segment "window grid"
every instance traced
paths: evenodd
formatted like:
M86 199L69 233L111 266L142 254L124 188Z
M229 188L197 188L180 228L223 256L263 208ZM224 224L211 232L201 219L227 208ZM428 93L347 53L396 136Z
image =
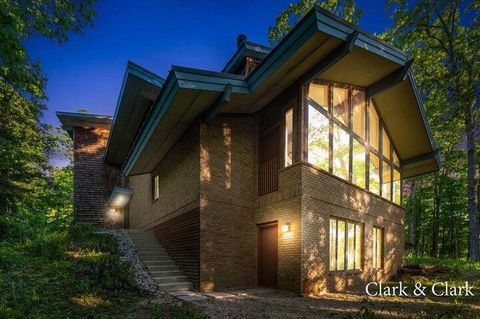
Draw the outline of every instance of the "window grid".
M384 198L393 202L395 196L394 191L394 170L400 171L400 167L395 162L395 158L398 158L396 149L380 115L372 100L365 101L365 140L353 131L353 99L352 94L353 90L361 91L361 89L356 87L340 84L327 83L323 81L312 81L316 85L324 85L328 87L328 106L326 109L317 103L306 94L305 96L307 113L308 115L308 105L312 106L319 112L329 119L329 167L328 172L333 174L333 134L335 124L349 134L349 154L348 181L352 183L352 166L353 138L365 147L365 185L364 189L370 190L369 179L370 181L370 152L376 155L379 159L379 190L378 195L383 197L382 191L383 169L383 161L387 162L390 166L390 194L389 198ZM348 88L348 126L336 118L333 112L333 91L335 87L344 88ZM379 139L378 144L378 151L370 145L370 108L374 109L379 119L378 135ZM383 156L382 144L384 135L383 130L390 142L389 158ZM400 191L402 187L401 176L400 178ZM307 126L308 128L308 116L306 116ZM306 150L308 157L308 146ZM308 92L308 88L304 91ZM399 205L401 202L401 193L400 200Z
M329 221L329 266L329 271L355 271L362 270L363 238L363 226L361 223L335 217L331 217ZM353 250L351 255L349 257L350 240L353 239ZM344 231L343 234L339 233L339 224L342 223ZM342 249L339 249L339 238L343 238ZM353 234L350 234L350 228L353 224ZM334 229L332 233L332 225ZM342 258L338 259L340 255ZM354 265L351 267L348 265Z

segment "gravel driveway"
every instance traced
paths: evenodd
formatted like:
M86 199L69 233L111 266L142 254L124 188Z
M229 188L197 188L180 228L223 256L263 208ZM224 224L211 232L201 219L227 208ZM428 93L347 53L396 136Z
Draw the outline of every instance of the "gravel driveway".
M290 318L302 319L313 318L340 318L358 313L361 307L368 304L364 296L344 293L340 294L326 294L317 298L301 297L291 293L275 291L261 291L249 290L245 295L235 296L219 299L210 299L194 303L208 316L215 319L220 318ZM370 298L370 308L385 318L433 318L452 310L452 304L446 303L444 299L438 302L415 298ZM456 314L465 313L464 318L475 318L475 314L480 313L480 305L473 305L460 308L453 308Z

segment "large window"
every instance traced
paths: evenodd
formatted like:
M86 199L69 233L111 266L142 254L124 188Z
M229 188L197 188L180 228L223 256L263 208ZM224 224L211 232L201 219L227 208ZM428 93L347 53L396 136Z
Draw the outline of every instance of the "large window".
M387 130L372 101L367 101L364 90L343 85L327 84L315 81L309 85L306 100L308 116L306 117L308 130L307 157L308 162L318 167L396 203L400 203L401 178L400 173L400 161Z
M341 219L334 218L330 218L329 251L329 271L358 270L362 268L362 228L361 224Z
M378 227L374 227L373 230L373 268L375 269L379 269L383 268L383 246L384 238L383 229Z
M291 107L285 114L285 126L284 133L285 135L284 140L285 148L284 161L284 165L285 167L291 165L293 162L293 110Z

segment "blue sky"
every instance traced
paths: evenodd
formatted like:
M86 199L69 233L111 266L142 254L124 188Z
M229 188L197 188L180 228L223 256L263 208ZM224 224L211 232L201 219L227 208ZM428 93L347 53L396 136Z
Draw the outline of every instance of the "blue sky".
M250 41L268 44L268 27L273 24L278 13L293 0L221 1L122 1L99 1L96 6L97 16L94 21L94 27L86 29L82 35L72 35L67 43L61 46L47 39L36 37L26 42L31 58L41 60L42 69L48 78L47 88L48 108L44 115L43 122L59 126L55 111L76 111L80 108L86 108L91 113L113 115L123 75L127 61L131 60L162 76L166 76L172 64L219 71L234 52L236 45L236 36L241 33L245 33ZM356 1L365 10L359 26L367 31L379 33L390 25L390 18L384 11L384 1Z

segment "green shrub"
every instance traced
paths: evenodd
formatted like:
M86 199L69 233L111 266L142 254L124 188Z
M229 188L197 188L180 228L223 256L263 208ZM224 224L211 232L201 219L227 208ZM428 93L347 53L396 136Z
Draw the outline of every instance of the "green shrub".
M191 307L181 304L163 304L157 306L153 312L153 318L158 319L168 318L175 319L202 319L206 318L201 312Z

